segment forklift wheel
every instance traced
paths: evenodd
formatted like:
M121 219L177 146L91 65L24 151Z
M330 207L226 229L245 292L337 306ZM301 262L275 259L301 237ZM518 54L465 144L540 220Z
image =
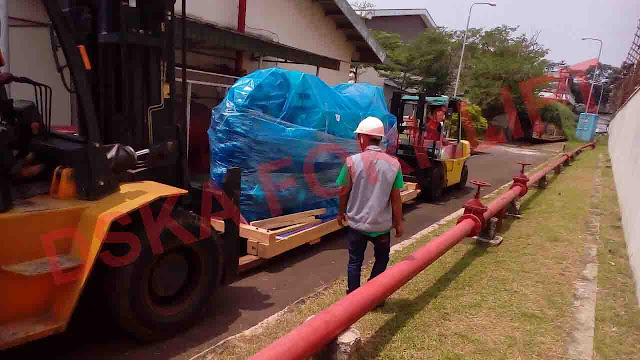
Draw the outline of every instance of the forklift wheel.
M422 187L426 189L425 194L428 200L433 201L437 201L441 198L444 187L444 174L441 163L434 162L434 166L430 167L430 172L428 178L428 182Z
M461 174L460 182L454 185L457 190L461 190L465 188L468 178L468 168L466 164L463 167Z
M106 275L105 292L112 315L124 332L141 341L155 341L170 337L193 324L199 317L220 281L221 265L215 240L211 238L202 240L186 245L167 229L161 235L163 253L153 254L143 226L138 227L143 231L136 231L142 246L141 254L136 261L129 265L121 267L109 267ZM197 236L198 231L193 232L193 227L182 225ZM190 214L182 209L178 212Z

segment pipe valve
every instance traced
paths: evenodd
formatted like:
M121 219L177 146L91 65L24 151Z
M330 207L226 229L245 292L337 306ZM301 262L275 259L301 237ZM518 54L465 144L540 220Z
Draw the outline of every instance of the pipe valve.
M518 164L522 166L522 168L520 174L522 176L526 176L524 171L526 167L532 165L531 163L523 162L519 162Z
M481 202L480 197L481 188L490 186L490 184L486 182L477 180L474 180L469 183L477 186L477 191L473 198L467 201L464 205L464 215L459 218L458 223L462 222L466 219L470 219L474 221L475 225L472 231L469 236L473 237L480 233L485 226L486 222L484 215L488 208Z
M529 179L525 173L525 168L528 166L532 165L531 163L523 162L519 162L518 164L522 166L522 167L521 171L519 175L515 177L513 177L513 184L511 187L512 190L515 187L520 187L521 191L520 192L519 197L522 197L528 193L528 187L527 183L529 182Z
M476 193L474 197L475 199L479 199L479 197L482 187L489 187L490 185L489 183L482 181L476 180L472 180L470 183L477 186L478 188Z

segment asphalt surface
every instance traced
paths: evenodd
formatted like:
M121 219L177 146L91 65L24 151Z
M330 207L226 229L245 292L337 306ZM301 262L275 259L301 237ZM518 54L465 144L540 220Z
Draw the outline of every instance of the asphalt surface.
M322 242L313 246L302 246L276 258L261 267L242 275L241 279L229 286L220 289L212 299L209 307L197 325L173 338L162 342L147 344L136 343L120 333L107 317L99 301L80 300L84 307L76 312L67 333L49 337L0 354L1 359L33 358L44 355L49 359L189 359L226 338L248 329L297 300L332 282L337 278L346 274L347 253L344 232L340 231L326 237ZM542 163L562 150L562 143L530 146L498 146L480 147L480 152L468 160L469 180L475 179L489 182L492 186L482 192L489 193L510 181L521 170L517 162ZM447 190L439 203L425 203L419 200L404 204L405 232L403 238L392 238L394 244L406 239L461 208L464 202L471 197L475 189L469 184L464 190ZM365 262L373 258L372 247L368 246Z

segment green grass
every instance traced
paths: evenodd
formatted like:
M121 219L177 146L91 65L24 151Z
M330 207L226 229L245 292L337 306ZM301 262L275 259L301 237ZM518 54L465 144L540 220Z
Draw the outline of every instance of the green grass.
M571 319L570 309L580 261L584 251L585 220L588 210L593 178L599 154L605 152L606 146L601 144L595 151L587 150L556 179L550 178L548 190L532 189L522 202L523 219L505 222L504 243L497 248L485 248L467 240L455 247L390 297L382 309L369 313L356 324L363 337L363 345L357 355L363 359L565 359L568 329ZM345 279L341 278L313 298L307 300L258 332L240 336L209 352L206 359L245 359L345 295ZM392 265L454 225L454 221L392 256ZM625 322L624 332L637 329ZM614 348L612 354L626 354ZM369 272L363 271L363 279Z
M598 288L596 308L596 324L594 341L595 359L599 360L612 359L640 359L640 308L637 301L621 220L617 196L611 167L606 167L603 172L602 195L602 211L600 229L600 239L601 245L598 252L599 269L598 276Z

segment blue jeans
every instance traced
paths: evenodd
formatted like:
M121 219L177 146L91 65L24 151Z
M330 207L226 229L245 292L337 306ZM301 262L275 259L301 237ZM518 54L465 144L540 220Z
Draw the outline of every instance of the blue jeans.
M347 268L348 280L348 287L347 294L360 287L361 268L364 260L364 255L368 242L371 241L374 245L374 250L375 260L369 280L370 280L386 270L389 261L390 245L390 233L374 237L367 236L356 230L349 228L348 230L349 260Z

